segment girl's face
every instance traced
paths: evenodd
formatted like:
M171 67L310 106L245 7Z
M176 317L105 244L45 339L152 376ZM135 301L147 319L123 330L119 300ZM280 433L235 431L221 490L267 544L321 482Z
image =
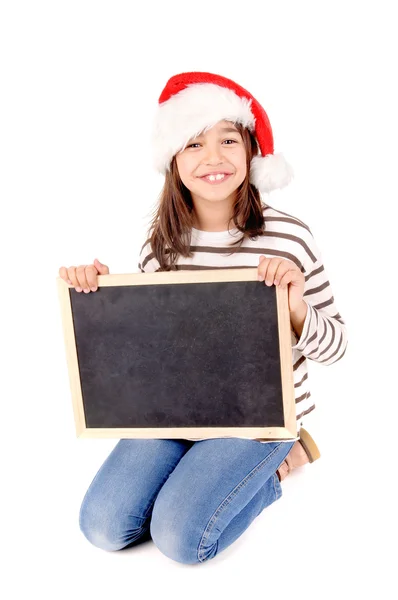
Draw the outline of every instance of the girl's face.
M194 202L204 200L215 202L228 199L232 201L235 197L237 188L245 179L247 170L246 163L246 149L242 138L232 121L222 120L203 134L190 140L184 150L176 155L176 162L180 177L183 183L190 191ZM212 173L225 173L224 178L211 180L205 175Z

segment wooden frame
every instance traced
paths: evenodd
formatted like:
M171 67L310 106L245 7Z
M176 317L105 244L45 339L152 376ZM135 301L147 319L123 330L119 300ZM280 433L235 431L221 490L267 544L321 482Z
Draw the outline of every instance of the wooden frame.
M198 438L215 437L235 437L268 439L272 440L295 439L297 435L291 340L291 329L287 290L275 286L277 307L283 407L285 427L198 427L154 428L86 428L81 385L72 314L71 298L69 289L74 287L65 283L63 279L57 276L57 286L60 304L65 346L77 438ZM149 273L115 274L102 275L97 276L98 287L114 286L153 285L172 283L229 282L246 281L258 281L258 268L238 268L234 269L200 270L196 271L176 271Z

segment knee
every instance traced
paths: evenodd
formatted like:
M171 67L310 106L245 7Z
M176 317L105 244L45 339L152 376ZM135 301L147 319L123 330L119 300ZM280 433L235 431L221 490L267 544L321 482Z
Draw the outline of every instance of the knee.
M128 525L121 520L114 512L98 505L94 505L88 501L84 500L80 508L79 517L79 528L87 540L93 545L105 551L115 551L120 550L139 538L144 535L147 529L144 519L133 518L138 521Z
M199 548L201 537L200 531L195 531L195 525L194 520L183 519L180 515L173 511L173 507L162 502L158 497L153 510L150 526L150 532L153 542L162 553L169 558L177 562L185 564L196 564L202 562L199 557Z

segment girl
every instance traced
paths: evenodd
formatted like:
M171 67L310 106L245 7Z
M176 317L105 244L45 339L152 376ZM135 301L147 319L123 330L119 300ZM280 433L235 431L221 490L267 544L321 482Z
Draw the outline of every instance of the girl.
M179 562L193 564L211 559L234 542L263 510L282 495L281 482L293 468L317 459L320 455L315 442L302 426L306 416L315 408L308 386L307 358L325 365L333 364L344 355L347 344L345 324L337 310L322 259L309 227L297 218L262 203L260 193L283 187L291 180L292 170L281 154L274 155L272 130L266 112L250 93L228 78L208 73L177 74L168 81L161 95L153 133L155 167L165 175L165 183L139 259L139 268L142 273L165 270L232 268L258 266L259 281L287 288L291 322L292 352L296 406L297 437L293 440L280 441L240 438L177 439L120 439L96 475L82 501L79 523L81 530L92 544L109 551L126 548L151 538L165 555ZM60 276L76 287L76 291L96 289L96 275L109 273L108 267L95 260L93 265L60 269Z

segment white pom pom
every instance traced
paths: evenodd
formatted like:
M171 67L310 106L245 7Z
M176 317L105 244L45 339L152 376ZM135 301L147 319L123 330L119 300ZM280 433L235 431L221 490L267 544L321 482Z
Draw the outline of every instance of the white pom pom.
M258 155L252 158L250 172L250 183L254 185L260 192L269 192L276 189L280 189L288 185L292 179L294 175L293 169L286 161L282 153L266 155L265 157Z

